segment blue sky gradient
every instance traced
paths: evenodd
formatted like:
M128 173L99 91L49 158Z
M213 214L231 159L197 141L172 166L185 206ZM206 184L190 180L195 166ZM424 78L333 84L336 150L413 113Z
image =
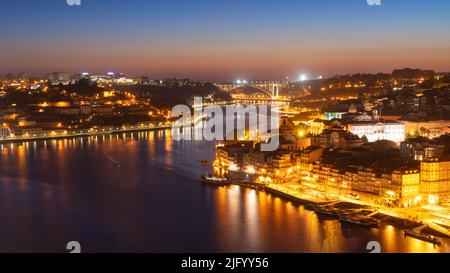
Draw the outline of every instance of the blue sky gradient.
M134 75L148 75L156 78L177 76L211 80L240 78L257 79L279 79L289 76L294 77L300 73L329 75L359 72L388 72L395 68L408 66L441 71L450 69L450 1L434 0L382 0L382 6L374 7L367 5L366 0L141 0L83 0L80 7L68 6L65 0L0 0L2 12L0 16L0 74L25 71L31 74L42 75L50 71L56 71L101 73L110 70L121 71Z

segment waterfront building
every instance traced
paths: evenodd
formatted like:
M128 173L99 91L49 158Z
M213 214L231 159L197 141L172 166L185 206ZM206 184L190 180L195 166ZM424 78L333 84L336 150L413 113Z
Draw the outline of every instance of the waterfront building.
M291 155L288 153L278 153L274 155L276 156L270 157L270 158L268 162L268 167L272 169L273 171L273 176L275 180L280 179L287 177L292 174L293 170L292 169L292 164Z
M300 156L300 168L301 172L308 173L310 173L313 169L314 162L318 161L322 155L323 149L323 148L315 146L311 146L301 151Z
M8 127L0 127L0 139L9 137L11 133L10 128Z
M450 160L436 159L427 159L422 161L420 167L420 177L421 181L420 190L422 194L430 199L438 199L434 202L448 202L450 197Z
M259 175L270 178L270 180L277 183L281 182L285 182L288 177L293 174L293 163L291 151L284 150L280 150L273 152L260 152L259 145L249 141L241 141L237 142L229 141L216 146L216 159L214 163L214 174L221 176L226 176L233 179L240 180L244 179L248 182L253 182Z
M359 200L376 204L388 204L403 207L410 207L420 205L422 201L420 190L420 173L418 169L410 169L390 171L386 170L382 170L360 166L356 166L338 167L332 164L325 164L317 161L313 166L311 174L312 182L316 184L319 189L328 193L343 195L348 195L357 196Z
M249 141L231 141L224 144L218 144L216 147L216 159L214 163L214 171L217 175L224 176L230 172L230 171L235 172L239 171L242 166L250 164L254 164L254 157L248 155L253 152L253 142Z
M409 170L397 170L392 173L392 179L390 185L389 190L385 192L388 196L393 195L403 207L411 207L415 206L420 205L423 200L420 194L420 173L418 169L411 169Z
M11 135L14 136L24 136L28 135L32 136L37 135L42 135L43 131L42 129L43 128L31 126L29 127L22 126L24 127L20 127L12 128L11 131Z

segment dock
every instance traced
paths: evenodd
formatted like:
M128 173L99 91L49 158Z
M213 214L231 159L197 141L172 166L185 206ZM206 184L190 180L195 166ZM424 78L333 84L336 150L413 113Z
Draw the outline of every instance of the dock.
M441 244L441 240L435 236L423 233L424 230L428 228L428 225L424 225L413 229L407 230L404 231L405 235L405 236L409 236L417 239L432 243L436 245L440 245Z

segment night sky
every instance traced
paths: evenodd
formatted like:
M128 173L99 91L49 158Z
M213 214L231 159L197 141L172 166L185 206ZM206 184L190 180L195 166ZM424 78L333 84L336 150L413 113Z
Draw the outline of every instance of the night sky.
M382 0L382 6L374 7L367 5L366 0L149 0L83 0L80 7L69 7L65 0L0 0L0 74L24 72L38 76L54 71L102 73L113 70L136 76L145 75L156 78L167 77L189 77L195 79L217 80L246 79L281 79L307 73L310 77L359 72L389 72L396 68L408 67L450 71L450 0Z

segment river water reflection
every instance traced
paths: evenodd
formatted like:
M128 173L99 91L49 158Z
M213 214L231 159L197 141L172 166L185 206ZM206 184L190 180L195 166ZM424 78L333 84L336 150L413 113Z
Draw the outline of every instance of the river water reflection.
M382 226L379 230L342 225L339 221L322 219L313 212L269 194L235 186L223 187L204 186L198 179L202 171L201 160L214 158L214 144L206 142L173 142L168 130L115 135L9 144L2 144L0 150L0 252L66 252L65 245L70 241L79 241L86 252L178 252L182 251L207 252L367 252L366 246L369 241L380 241L383 252L449 252L448 243L439 248L425 242L404 236L402 231L391 226Z

